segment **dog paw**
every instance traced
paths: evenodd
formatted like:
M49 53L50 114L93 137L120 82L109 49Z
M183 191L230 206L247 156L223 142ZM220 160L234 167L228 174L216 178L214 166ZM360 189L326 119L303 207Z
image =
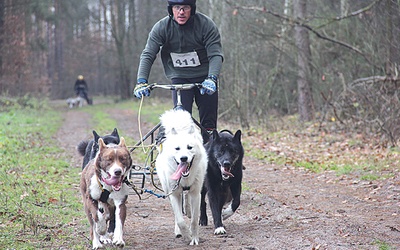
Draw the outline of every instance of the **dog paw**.
M113 237L112 244L119 247L124 247L125 245L125 243L123 239L123 234L118 232L114 233Z
M100 242L104 244L111 244L112 242L112 241L108 233L104 235L101 235L100 238Z
M193 237L190 243L190 245L199 245L199 238L197 237Z
M201 215L199 221L199 225L202 226L207 226L208 224L208 219L207 215Z
M225 220L234 214L234 212L231 207L230 205L229 207L228 207L222 211L222 219Z
M224 227L219 227L215 229L214 233L215 235L219 235L226 234L226 231Z
M189 234L176 234L176 236L175 234L176 238L182 238L184 242L188 242L191 241L191 238Z
M181 238L182 236L182 234L180 229L176 224L175 226L175 231L174 231L176 239L177 238Z
M200 220L199 223L200 226L207 226L208 224L207 220Z
M96 250L99 249L103 248L103 245L99 242L93 242L92 249Z
M112 243L114 243L112 244L118 247L124 247L125 246L125 242L121 239L114 239Z
M182 237L184 241L189 242L191 239L189 230L187 226L184 221L180 223L175 225L175 234L176 238L180 238Z

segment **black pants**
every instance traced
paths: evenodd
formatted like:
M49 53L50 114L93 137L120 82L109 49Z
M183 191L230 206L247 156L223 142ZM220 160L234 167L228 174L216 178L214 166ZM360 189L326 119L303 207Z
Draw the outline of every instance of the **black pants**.
M217 128L218 104L218 90L211 95L205 94L201 96L199 88L195 87L189 90L181 90L181 101L183 106L185 110L192 114L193 101L195 101L198 108L199 113L200 123L204 128L208 130L212 130ZM177 78L172 79L172 84L185 83L199 83L203 82L206 77L201 77L197 78L193 78L189 79ZM177 96L175 90L173 93L173 97L174 107L177 103Z
M86 90L82 89L78 89L76 92L76 95L81 97L85 99L88 102L86 103L90 105L92 104L90 99L89 98Z

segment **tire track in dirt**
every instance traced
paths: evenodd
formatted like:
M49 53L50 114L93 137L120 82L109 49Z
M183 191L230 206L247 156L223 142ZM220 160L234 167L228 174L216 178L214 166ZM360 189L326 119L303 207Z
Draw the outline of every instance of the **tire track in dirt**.
M80 110L74 109L69 109L65 112L63 112L64 119L63 123L61 127L58 131L55 137L59 142L60 147L63 148L66 155L69 160L70 158L71 165L74 167L82 167L82 156L80 156L76 148L78 144L81 140L92 139L90 136L91 134L88 135L88 131L91 131L90 125L91 116L87 113Z

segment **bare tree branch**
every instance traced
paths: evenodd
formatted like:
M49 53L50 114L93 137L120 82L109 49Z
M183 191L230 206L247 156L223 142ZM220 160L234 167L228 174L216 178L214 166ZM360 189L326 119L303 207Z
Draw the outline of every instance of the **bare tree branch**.
M322 39L345 47L361 55L369 64L374 65L369 59L362 51L355 47L349 44L323 35L314 28L307 24L302 20L294 20L293 18L279 14L266 8L265 6L261 7L253 6L240 6L236 5L230 1L227 0L227 3L233 6L238 9L249 10L257 11L267 13L284 20L291 24L299 25L307 29L313 33L318 37ZM338 17L334 18L335 21L338 21L347 18L353 17L359 15L372 8L376 4L383 0L376 0L369 5L359 10L353 12L346 16Z
M348 15L344 16L337 17L333 19L333 20L337 21L345 19L352 17L357 16L371 9L373 6L382 1L383 0L376 0L369 5L363 8L353 12Z
M387 81L396 82L400 80L397 76L392 77L386 76L369 76L371 77L360 78L355 80L350 83L349 82L349 86L355 86L359 84L370 84L376 82L385 82Z

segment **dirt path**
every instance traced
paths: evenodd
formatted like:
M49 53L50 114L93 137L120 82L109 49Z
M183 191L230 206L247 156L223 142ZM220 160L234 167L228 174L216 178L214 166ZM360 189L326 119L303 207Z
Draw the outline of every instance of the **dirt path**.
M143 196L143 201L133 194L128 198L128 216L125 229L126 249L295 249L378 249L386 244L400 250L400 177L396 177L378 182L363 182L351 177L339 178L333 173L315 174L289 166L276 166L245 157L245 166L242 202L236 214L229 218L225 223L228 234L223 236L213 236L213 226L200 227L200 246L189 247L180 239L174 239L173 215L168 201L151 196ZM71 167L80 167L82 159L76 151L75 147L80 140L90 138L92 129L86 125L92 117L78 110L68 110L65 114L65 122L58 134L58 138L63 138L60 144L64 145L66 154L71 160ZM126 132L121 136L137 138L137 126L136 115L129 112L121 113L117 110L108 110L111 117L117 121L118 129ZM244 139L251 140L245 133ZM209 212L210 224L212 224L212 218Z

